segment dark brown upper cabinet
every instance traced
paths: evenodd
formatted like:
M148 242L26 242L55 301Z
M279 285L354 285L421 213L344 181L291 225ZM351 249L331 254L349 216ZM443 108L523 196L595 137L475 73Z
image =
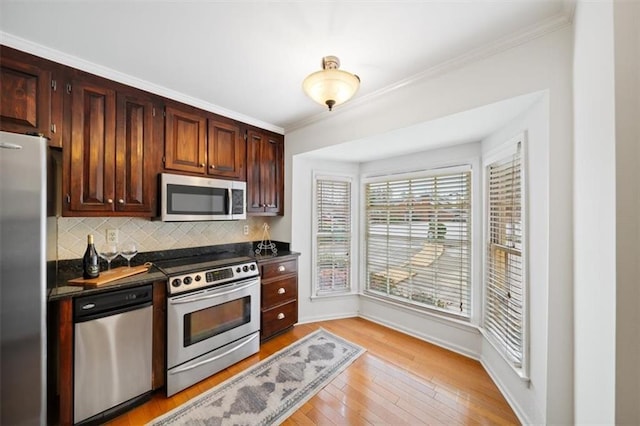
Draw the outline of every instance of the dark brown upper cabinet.
M159 172L157 162L158 156L154 146L154 139L162 142L162 135L155 132L163 125L156 125L157 116L161 120L160 114L161 108L156 106L151 99L138 92L118 92L117 97L115 187L117 200L115 205L116 211L148 213L152 212L156 203L157 173Z
M208 126L208 162L207 173L212 176L224 177L239 180L245 180L244 160L244 140L239 126L237 125L211 119L209 119Z
M218 119L212 114L186 106L171 105L166 107L165 130L165 154L164 167L168 170L240 180L244 179L245 175L244 164L244 142L239 126L229 120Z
M284 141L283 136L251 129L247 133L247 213L256 216L268 216L283 215L284 173L283 167Z
M144 93L133 90L119 90L108 81L95 77L82 76L73 79L66 85L67 97L65 104L65 113L68 117L69 143L65 145L63 159L63 214L69 216L119 215L134 216L152 216L156 197L155 193L157 186L155 182L158 169L153 147L156 106Z
M61 97L58 93L58 82L53 75L59 73L59 68L53 63L1 45L0 50L0 130L17 133L42 134L50 139L49 146L62 147L61 130Z
M91 212L110 212L114 210L115 185L115 145L116 123L116 90L102 86L99 82L86 79L74 79L66 86L71 107L67 109L70 120L70 141L65 147L66 154L63 161L63 173L67 187L62 189L66 195L66 203L63 203L63 213L67 214Z
M186 172L202 174L206 173L206 119L204 115L190 109L180 108L176 106L167 106L165 114L165 148L164 165L165 169Z

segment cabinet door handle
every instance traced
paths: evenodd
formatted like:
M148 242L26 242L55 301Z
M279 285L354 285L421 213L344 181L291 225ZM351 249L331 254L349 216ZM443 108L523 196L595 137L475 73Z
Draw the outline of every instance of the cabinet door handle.
M280 313L277 315L277 319L280 320L284 319L285 318L285 314L284 313Z
M113 200L110 198L108 199L107 200L108 205L109 204L113 204Z
M215 169L215 164L214 166L213 164L209 166L211 170L212 169Z
M205 167L205 163L200 163L200 167L204 168Z
M286 290L283 288L279 288L277 292L277 293L281 295L286 293Z
M124 199L120 198L122 199L118 199L118 203L120 204L124 204Z
M284 272L286 269L284 265L280 265L278 268L279 273L280 272Z

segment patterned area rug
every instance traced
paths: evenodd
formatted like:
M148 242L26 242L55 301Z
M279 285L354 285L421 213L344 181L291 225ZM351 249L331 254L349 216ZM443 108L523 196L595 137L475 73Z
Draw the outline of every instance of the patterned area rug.
M284 420L320 390L362 354L366 351L358 346L324 330L320 329L298 341L177 408L154 420L148 425L266 425L277 424Z

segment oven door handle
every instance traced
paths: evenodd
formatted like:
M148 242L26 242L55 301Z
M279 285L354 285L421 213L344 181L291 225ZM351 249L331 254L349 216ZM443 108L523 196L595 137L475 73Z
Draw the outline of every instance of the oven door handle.
M169 300L169 304L179 304L190 303L199 301L213 298L243 290L257 284L256 280L246 284L246 285L228 290L227 291L217 292L210 294L202 295L198 295L191 297L183 298L185 299Z
M251 342L256 339L259 335L259 333L255 333L252 337L238 345L231 348L223 353L197 363L183 367L174 369L168 372L170 374L177 374L188 371L203 365L217 360L235 351Z

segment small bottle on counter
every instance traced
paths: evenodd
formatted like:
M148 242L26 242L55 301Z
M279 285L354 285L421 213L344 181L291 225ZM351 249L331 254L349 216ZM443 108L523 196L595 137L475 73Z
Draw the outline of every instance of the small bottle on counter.
M87 247L83 257L83 279L89 279L96 278L100 275L99 272L99 268L98 255L94 245L93 236L92 234L89 234L87 238Z

